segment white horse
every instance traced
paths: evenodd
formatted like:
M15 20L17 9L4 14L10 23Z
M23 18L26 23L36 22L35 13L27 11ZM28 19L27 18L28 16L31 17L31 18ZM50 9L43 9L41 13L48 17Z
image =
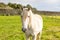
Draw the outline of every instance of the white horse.
M21 14L22 22L22 30L25 34L26 36L26 40L30 40L30 38L28 37L32 36L32 40L40 40L41 36L40 38L42 32L43 24L43 22L42 17L36 14L32 14L34 13L30 10L32 9L24 8L23 9L23 10Z

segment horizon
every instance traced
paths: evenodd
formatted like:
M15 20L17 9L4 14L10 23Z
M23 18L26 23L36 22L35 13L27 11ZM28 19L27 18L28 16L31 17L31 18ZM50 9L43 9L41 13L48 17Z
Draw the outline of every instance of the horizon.
M51 11L60 12L60 0L8 0L10 1L7 0L1 0L0 2L2 2L6 4L8 4L10 2L10 3L14 3L21 4L25 6L28 4L32 6L34 8L35 8L40 11Z

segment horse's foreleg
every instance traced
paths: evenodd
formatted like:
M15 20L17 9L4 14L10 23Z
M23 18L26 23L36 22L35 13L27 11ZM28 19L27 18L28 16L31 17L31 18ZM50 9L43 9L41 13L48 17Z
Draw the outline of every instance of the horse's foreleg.
M38 33L37 36L37 40L41 40L42 31Z
M42 33L40 32L36 35L32 36L32 40L41 40L41 37Z
M26 35L26 40L30 40L30 36L28 35Z

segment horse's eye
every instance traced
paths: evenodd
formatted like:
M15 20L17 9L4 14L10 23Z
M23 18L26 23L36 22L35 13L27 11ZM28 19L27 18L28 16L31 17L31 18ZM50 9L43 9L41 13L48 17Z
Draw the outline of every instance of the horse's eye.
M29 15L28 17L30 17Z

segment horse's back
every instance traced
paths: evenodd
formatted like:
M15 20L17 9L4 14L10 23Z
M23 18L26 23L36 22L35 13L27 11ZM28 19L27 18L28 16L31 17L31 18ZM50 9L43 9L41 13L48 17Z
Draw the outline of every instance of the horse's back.
M37 14L34 14L34 17L35 21L34 19L36 26L35 24L36 28L35 30L40 31L41 31L43 27L43 21L41 16Z
M37 14L35 14L35 17L37 21L42 22L43 22L42 16L41 16Z
M35 14L35 17L40 18L38 19L42 20L42 16L37 14Z

